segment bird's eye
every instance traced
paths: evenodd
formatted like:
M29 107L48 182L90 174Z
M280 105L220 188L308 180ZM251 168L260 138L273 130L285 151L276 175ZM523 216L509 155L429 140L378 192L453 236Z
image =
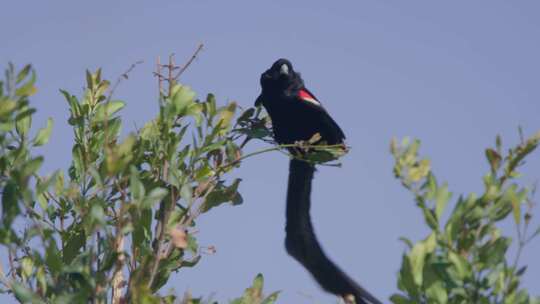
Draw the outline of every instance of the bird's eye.
M287 64L283 64L282 66L281 64L280 70L280 74L287 75L289 74L289 66L288 68Z

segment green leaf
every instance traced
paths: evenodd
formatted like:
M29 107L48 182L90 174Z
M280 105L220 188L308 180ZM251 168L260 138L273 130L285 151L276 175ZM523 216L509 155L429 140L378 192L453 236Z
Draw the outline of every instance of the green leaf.
M400 237L399 240L400 240L407 245L408 249L412 249L414 245L412 241L405 237Z
M225 130L229 128L232 118L234 115L237 107L237 103L235 102L230 102L228 105L221 110L218 122L218 124L222 130Z
M489 242L479 248L479 259L483 264L483 269L488 268L496 265L504 261L505 255L509 246L511 242L510 238L501 237L492 242Z
M514 216L520 216L520 210L514 210L520 208L514 208L514 205L519 204L524 197L525 193L521 190L517 195L517 185L512 183L506 190L495 202L488 210L490 218L496 221L504 219L510 212L514 211Z
M62 256L64 264L69 265L78 254L80 249L85 245L86 241L86 237L83 229L81 223L74 223L68 227L66 231L62 236L64 247L62 252Z
M471 275L471 269L470 265L467 260L464 259L464 258L452 251L451 250L448 254L448 258L450 262L451 262L455 269L459 279L463 280Z
M15 93L17 96L21 96L21 97L34 95L37 91L37 89L34 85L36 80L36 76L35 71L32 70L32 75L30 79L30 80L20 87L16 89Z
M191 105L194 101L196 94L190 87L177 84L172 88L171 93L172 98L171 99L175 109L176 115L184 115L189 105Z
M89 167L88 169L88 173L92 176L93 180L93 181L97 187L101 188L105 185L103 185L103 180L100 173L99 173L97 169L93 167Z
M105 224L105 213L103 208L100 204L96 202L91 206L90 213L91 220L98 224L102 225Z
M37 200L39 204L42 209L43 210L47 210L49 206L48 204L48 200L46 196L42 193L37 195Z
M264 280L263 275L259 273L255 278L253 282L252 288L261 291L264 285Z
M398 283L398 287L403 291L407 292L415 298L418 296L418 288L415 282L414 274L413 272L411 263L409 258L407 255L403 255L402 260L401 268L399 274Z
M272 135L271 131L265 127L260 127L254 126L256 127L245 128L247 129L241 129L235 130L251 138L264 138Z
M145 191L144 184L140 181L139 172L136 167L132 166L131 165L130 182L130 193L133 200L138 201L142 200L145 196Z
M255 108L251 108L253 107L246 109L238 118L237 121L240 122L248 120L255 112Z
M426 294L428 298L428 299L432 299L434 300L429 302L432 303L437 303L446 304L448 301L448 295L444 286L442 282L440 281L437 282L426 289Z
M31 126L32 120L32 115L35 111L35 109L32 109L25 105L21 108L20 112L21 113L16 116L16 130L19 135L23 137L26 137Z
M95 122L101 122L105 120L105 119L109 119L113 118L113 115L119 111L125 106L125 102L118 100L110 100L112 101L106 103L100 104L97 106L96 113L94 119Z
M21 169L21 175L24 179L32 175L37 172L43 163L44 159L41 155L37 157L32 159L26 163L25 163Z
M9 100L0 100L0 117L11 115L16 108L17 107L17 103L15 101Z
M437 264L427 263L424 269L424 286L425 292L429 303L448 303L448 296L443 280L438 274L437 269L438 271Z
M28 75L32 68L33 67L29 64L28 64L17 74L16 83L17 84L21 83Z
M199 255L197 256L191 260L186 260L182 261L181 267L184 267L191 268L197 265L198 261L199 262L201 258L201 256Z
M437 234L433 233L423 241L418 243L414 245L408 256L410 261L411 269L415 284L418 286L421 286L423 281L423 272L425 260L427 255L433 252L436 246L436 235Z
M23 257L21 260L21 273L25 281L32 275L34 268L34 263L32 259L28 257Z
M220 140L220 141L212 143L203 147L202 148L201 153L209 152L218 149L220 149L225 146L226 140Z
M452 195L452 193L448 191L448 186L446 183L441 186L437 188L435 200L436 204L435 205L435 213L437 220L441 220L440 219L445 208Z
M117 153L121 156L131 155L133 151L133 146L136 142L136 137L135 135L131 133L125 139L121 144L116 147L117 149Z
M205 180L208 178L212 176L214 176L215 172L213 171L212 167L207 164L205 164L195 172L195 179L198 181Z
M436 216L433 210L430 209L426 207L421 207L421 208L423 212L426 223L428 224L431 229L437 231L439 227L439 224Z
M10 181L2 188L2 222L5 227L9 227L16 216L19 215L20 211L18 203L18 192L16 184Z
M36 277L37 283L40 289L45 293L47 292L47 283L46 274L44 268L45 267L39 267L36 273Z
M134 252L137 252L140 257L150 253L151 249L147 247L149 247L150 241L152 237L151 225L152 221L152 209L145 209L141 210L133 210L132 213L133 222L135 223L132 237L133 239L132 247Z
M66 91L64 90L60 90L60 91L64 96L70 107L70 110L72 118L78 118L81 114L81 110L82 112L81 106L76 96L72 95ZM71 122L70 123L71 125L75 125Z
M404 296L399 294L395 294L390 297L390 301L395 304L415 304L416 302L411 300Z
M212 94L208 94L206 99L205 108L208 116L210 120L217 114L216 99L214 95Z
M496 137L496 148L499 154L500 152L501 154L502 146L502 140L500 135L498 134Z
M137 141L136 137L132 134L131 134L126 137L124 141L118 145L111 148L106 155L106 160L107 170L109 174L115 174L126 169L133 157L133 147Z
M17 300L21 303L43 303L37 295L32 292L33 291L22 284L15 282L13 282L11 287L14 294Z
M409 179L413 182L417 182L426 177L430 171L430 161L426 159L422 159L418 164L418 165L414 166L409 169Z
M253 282L252 286L246 289L241 299L237 299L234 301L239 301L238 303L244 304L253 303L260 303L262 298L262 289L264 284L264 280L262 274L258 274L255 278Z
M197 242L197 239L191 234L187 234L186 239L187 237L187 244L188 242L187 248L188 250L195 254L198 252L199 246Z
M139 132L140 135L143 140L156 140L159 135L159 130L157 122L153 120L151 121L146 123Z
M36 146L41 146L49 142L50 136L52 132L53 123L53 119L49 118L47 121L47 125L46 127L39 130L36 136L33 141L35 147Z
M58 173L56 176L55 186L54 190L56 195L59 196L61 195L64 189L64 172L62 171L58 171Z
M485 153L490 165L492 171L495 172L499 169L501 164L502 158L497 151L496 151L492 149L486 149Z
M48 268L53 274L58 273L62 270L63 264L63 262L61 258L61 254L58 250L55 242L54 239L51 239L48 246L47 247L45 254L45 261Z
M11 122L13 121L9 121L7 122L0 122L0 132L7 132L12 131L15 127L15 123Z
M524 266L520 268L516 271L516 276L522 276L526 271L528 266Z
M311 151L307 155L303 156L303 159L308 160L308 161L313 163L320 164L328 162L333 161L344 155L344 152L341 148L340 150L336 149L324 148L325 149L320 148L316 148ZM338 151L338 154L334 154L335 151Z
M261 304L274 304L277 300L278 297L280 293L280 291L276 291L267 296L266 298L262 300Z
M201 126L203 117L202 118L201 112L202 114L202 107L200 104L196 103L192 103L192 104L188 106L186 112L185 110L185 115L192 116L195 120L197 126Z
M193 192L192 186L188 183L186 183L182 185L180 193L182 199L183 199L187 202L191 202L192 198L193 200L193 195L192 190Z
M513 210L513 214L514 220L517 225L520 225L521 219L521 203L519 199L514 195L511 199L512 208Z
M90 71L88 70L86 70L86 77L87 87L89 90L93 90L94 84L94 80Z
M242 179L235 179L231 186L218 188L214 189L207 197L206 200L202 206L202 213L207 212L211 209L220 205L227 202L231 202L235 205L242 204L242 199L237 190L240 183Z
M144 208L152 208L155 204L155 203L159 202L168 194L168 190L164 188L155 188L150 191L150 192L145 198L143 201L142 206Z

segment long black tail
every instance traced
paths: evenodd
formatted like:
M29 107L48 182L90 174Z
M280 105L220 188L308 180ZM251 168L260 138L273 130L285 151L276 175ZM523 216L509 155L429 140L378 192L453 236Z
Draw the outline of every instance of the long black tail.
M286 241L285 241L287 252L305 267L313 276L323 289L338 296L345 297L354 296L357 304L382 304L377 299L347 276L344 272L327 257L323 251L318 241L314 232L310 217L310 203L311 187L313 176L315 170L314 166L304 161L293 159L290 163L289 180L287 194L286 227Z

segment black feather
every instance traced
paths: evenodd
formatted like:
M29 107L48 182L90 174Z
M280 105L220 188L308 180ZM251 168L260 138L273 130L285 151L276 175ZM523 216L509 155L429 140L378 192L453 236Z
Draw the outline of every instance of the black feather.
M310 217L311 193L311 185L315 169L314 166L302 160L292 159L290 162L289 177L287 195L286 223L286 238L285 245L288 253L304 266L308 270L323 289L329 292L339 296L345 297L349 295L353 295L357 304L382 304L377 299L348 276L326 256L320 245L314 232Z
M292 144L298 141L305 141L310 139L314 134L319 133L322 140L331 145L343 143L345 136L342 130L323 107L303 100L299 96L299 91L304 90L314 97L312 93L305 88L304 83L299 73L295 72L290 62L285 59L280 59L273 64L271 68L264 72L261 76L261 84L262 90L261 95L257 98L256 105L261 104L265 107L271 118L276 141L281 144ZM288 74L282 74L280 71L282 65L288 65Z
M268 112L271 118L276 141L281 144L292 144L298 141L309 140L316 133L321 134L321 140L329 144L342 144L345 138L343 131L327 112L313 94L304 87L304 83L299 73L295 72L290 62L285 59L280 59L261 75L262 94L256 99L256 105L262 104ZM301 160L291 159L287 195L286 226L286 236L285 245L288 253L304 266L312 275L324 290L342 297L354 296L357 304L382 304L377 299L350 278L326 256L320 245L314 232L310 217L311 193L311 185L315 169L313 165ZM303 91L318 102L309 102L302 98L299 93Z

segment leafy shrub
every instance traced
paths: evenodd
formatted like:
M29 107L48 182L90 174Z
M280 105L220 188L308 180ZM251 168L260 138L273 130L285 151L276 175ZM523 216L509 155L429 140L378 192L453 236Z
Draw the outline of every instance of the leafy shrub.
M408 252L404 254L398 278L398 287L402 292L391 296L392 302L397 304L414 303L504 303L511 304L540 303L540 298L532 298L528 292L520 287L521 276L525 273L526 266L519 266L519 257L525 245L540 233L540 227L528 235L532 214L531 192L529 188L519 185L515 179L519 176L517 170L527 156L537 148L540 140L540 132L504 153L500 137L496 141L496 147L486 149L486 156L491 169L484 177L484 191L480 196L474 193L459 196L450 215L445 221L443 214L452 195L449 191L446 183L439 183L431 170L429 160L418 157L419 141L404 140L402 144L392 141L391 151L395 159L394 173L405 188L413 193L417 207L422 211L424 220L430 231L425 239L415 244L406 238L401 238L408 245ZM518 253L513 261L509 260L507 251L512 242L512 238L503 234L496 224L510 216L512 216L518 231Z
M214 249L200 247L193 233L198 217L225 203L236 205L243 203L238 189L241 181L227 176L242 164L244 146L253 138L269 135L265 120L259 117L261 111L251 108L238 115L238 106L234 101L219 107L212 93L200 101L189 87L177 83L175 78L160 78L159 114L140 129L125 136L120 136L122 123L119 113L126 103L112 98L111 83L102 78L101 70L86 74L86 89L80 98L61 89L70 109L69 125L73 128L72 162L66 175L61 169L47 176L40 176L39 170L44 161L43 156L35 156L31 149L47 143L52 133L52 118L46 126L31 137L33 109L28 99L36 92L36 74L29 64L16 74L13 64L8 66L5 81L0 83L0 188L2 192L2 220L0 228L0 241L9 254L9 268L7 273L0 269L3 291L12 293L21 302L92 303L173 303L175 295L160 296L158 292L174 272L197 265L204 252ZM262 278L258 277L254 288L261 297ZM199 299L190 299L186 303L198 303ZM265 303L272 303L275 294Z

